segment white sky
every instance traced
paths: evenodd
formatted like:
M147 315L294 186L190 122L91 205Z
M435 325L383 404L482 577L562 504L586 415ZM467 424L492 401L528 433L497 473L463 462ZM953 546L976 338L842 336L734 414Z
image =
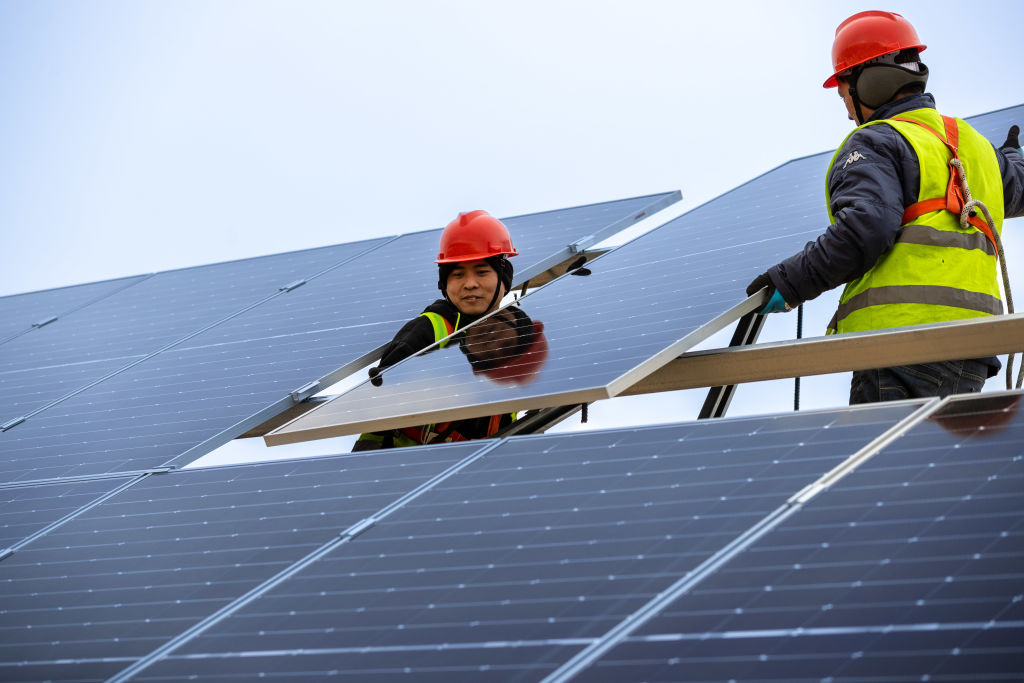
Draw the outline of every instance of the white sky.
M674 216L790 159L833 149L851 129L836 91L823 89L835 27L848 15L871 7L848 2L521 1L517 2L177 2L0 0L0 231L0 295L438 227L461 210L484 208L496 215L514 215L681 188L685 199ZM1018 47L1024 2L977 0L973 2L899 2L885 8L907 16L929 48L922 56L933 72L929 86L943 112L966 117L1024 102ZM592 411L592 427L693 417L700 400L672 395L658 399L616 399ZM781 387L739 393L734 412L769 412L791 405L791 382ZM805 405L844 405L848 376L838 376L806 389ZM808 306L805 336L819 335L835 301L824 297ZM792 337L796 316L774 316L765 338ZM1024 279L1023 241L1008 233L1009 265ZM431 300L433 283L424 283L424 300Z

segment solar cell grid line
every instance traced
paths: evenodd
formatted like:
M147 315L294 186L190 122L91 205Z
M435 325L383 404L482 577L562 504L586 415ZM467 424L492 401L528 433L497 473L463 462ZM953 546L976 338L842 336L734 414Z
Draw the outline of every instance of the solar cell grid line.
M938 412L906 432L653 619L573 681L650 680L822 681L1021 680L1024 676L1024 438L1021 391L951 399Z
M403 673L425 680L539 680L770 511L916 409L919 403L861 409L743 418L581 434L513 437L360 536L356 541L329 554L132 678L139 681L191 676L216 679L315 677L357 671L359 680L382 680Z
M479 442L417 449L397 449L383 454L339 456L252 465L175 471L146 479L22 548L0 563L0 679L105 680L315 550L339 537L344 530L385 508L481 448Z
M436 297L436 259L439 230L403 235L339 267L321 273L301 287L267 301L39 413L18 426L0 434L0 445L5 457L0 463L0 481L47 478L184 463L208 452L293 405L290 393L316 380L324 385L366 364L404 322L415 316ZM539 267L569 239L599 231L609 224L633 219L666 200L659 195L519 217L520 278Z
M135 481L137 478L82 481L0 489L0 554L5 549L15 550L29 540L72 514L122 486L127 481Z
M831 151L790 161L589 263L591 276L560 280L527 295L518 303L529 316L543 323L549 353L545 364L522 364L510 359L502 372L505 382L490 381L494 373L475 371L455 349L423 354L386 370L381 388L365 383L276 430L265 438L271 445L456 418L478 417L508 410L535 409L593 401L614 396L715 331L709 324L743 301L745 285L769 265L791 255L820 234L828 223L822 189ZM1024 105L970 119L1000 145L1008 125L1024 112Z
M23 336L0 347L0 380L6 389L0 397L0 414L5 420L31 414L119 370L269 297L280 295L282 287L357 256L387 241L379 239L330 247L162 272L64 317L30 335Z
M128 277L0 297L0 345L31 331L51 324L62 317L82 307L141 281L151 275L139 275Z

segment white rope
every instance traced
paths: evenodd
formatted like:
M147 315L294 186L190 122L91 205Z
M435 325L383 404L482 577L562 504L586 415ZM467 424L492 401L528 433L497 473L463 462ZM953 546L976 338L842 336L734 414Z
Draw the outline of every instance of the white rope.
M994 239L997 252L997 258L1000 264L1007 309L1008 314L1014 314L1014 308L1010 283L1001 236L987 207L982 201L973 199L967 182L965 168L960 160L953 158L950 163L959 171L961 189L966 200L960 216L960 226L968 230L971 226L968 221L977 215L975 208L980 208ZM1013 389L1013 363L1015 353L1008 353L1006 380L1006 389ZM1024 359L1022 361L1015 388L1021 388L1024 383Z

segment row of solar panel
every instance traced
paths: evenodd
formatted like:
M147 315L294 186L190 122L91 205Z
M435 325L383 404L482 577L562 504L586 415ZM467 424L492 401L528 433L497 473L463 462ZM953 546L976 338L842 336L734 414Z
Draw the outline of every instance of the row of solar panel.
M423 283L432 281L430 260L437 238L437 231L158 274L153 276L0 299L1 319L35 321L39 326L0 345L0 420L6 427L28 415L28 420L0 433L0 483L134 470L181 463L205 453L291 405L290 393L316 380L350 372L424 304ZM374 419L422 414L427 403L441 414L454 409L489 415L500 404L520 409L577 402L616 394L699 339L710 321L741 299L743 285L767 264L790 253L819 232L825 218L819 199L826 154L791 162L699 208L597 261L590 277L563 279L526 297L527 313L544 323L551 353L531 382L495 384L471 371L456 353L439 354L392 368L382 390L361 387L319 413L356 431L364 407ZM522 247L520 273L539 272L568 255L570 242L589 243L677 199L675 193L508 219ZM1024 111L1020 106L971 119L985 135L1000 136ZM73 311L47 325L47 312ZM685 279L687 296L678 294Z
M466 362L464 355L452 349L415 357L386 371L382 387L364 383L271 434L266 441L273 444L404 426L523 410L590 402L618 394L716 331L709 323L744 300L744 287L767 267L794 253L821 233L828 221L821 193L831 152L792 161L679 217L661 227L589 263L590 276L563 280L530 293L517 304L533 319L543 322L550 358L544 365L512 359L498 383ZM1024 124L1024 105L969 119L978 130L1000 145L1011 123ZM729 322L740 316L735 310Z
M0 347L0 425L28 419L0 433L0 482L143 469L204 453L287 407L290 393L313 381L349 371L385 342L404 321L419 313L432 299L439 230L193 268L0 299L0 320L9 321L14 331ZM678 191L505 219L521 253L516 259L519 281L536 276L572 255L572 249L594 243L679 200ZM55 323L43 324L54 313L60 314Z
M37 534L0 562L0 677L4 680L143 680L297 678L343 674L361 680L385 680L407 672L425 680L730 680L870 680L1014 679L1024 675L1024 421L1017 393L927 403L909 402L821 412L697 422L626 430L526 437L267 464L178 471L137 478L1 488L6 541ZM875 455L815 497L797 496L852 455ZM78 512L45 533L36 533L76 508Z

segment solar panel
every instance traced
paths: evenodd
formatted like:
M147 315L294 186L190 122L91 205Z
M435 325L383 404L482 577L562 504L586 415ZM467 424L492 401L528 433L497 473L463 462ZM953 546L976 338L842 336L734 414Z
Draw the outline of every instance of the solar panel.
M1016 125L1020 126L1024 125L1024 105L1018 105L964 119L980 133L990 140L997 147L1003 143L1011 126Z
M187 470L152 476L31 543L0 562L0 680L91 680L107 678L329 541L360 520L389 506L479 448L480 444L457 444L425 449L394 450L384 455L333 457L245 466Z
M271 296L280 294L279 288L315 274L383 243L385 239L362 242L159 273L80 309L35 332L13 340L0 347L0 377L6 389L0 397L0 422L22 416L154 353Z
M1024 677L1024 421L1020 392L956 400L895 441L688 593L598 662L577 680L724 680L1018 680Z
M50 407L0 435L0 444L6 457L0 465L0 482L142 469L201 455L292 405L291 393L314 380L343 375L364 363L372 351L387 341L397 326L417 313L433 298L439 230L409 234L387 243L344 245L344 253L362 256L311 278L305 284L236 314L156 355ZM561 258L569 240L599 238L612 228L618 229L657 210L679 197L674 192L507 219L518 232L520 278L546 271L552 258ZM11 392L11 402L40 401L40 392L49 396L59 393L55 383L46 382L36 391L27 387ZM67 371L66 365L10 375L34 382ZM163 273L132 289L140 309L147 293L146 286L159 287ZM270 278L255 260L230 265L260 272L261 282L279 283L281 277ZM185 297L189 312L203 311L204 320L217 317L199 305L199 294ZM114 342L85 343L85 353L109 353ZM132 346L117 352L122 358L142 350ZM181 270L174 275L191 282L197 279ZM111 369L90 362L90 373ZM236 313L238 302L229 307L221 301L220 308ZM105 317L110 312L101 307L90 314ZM225 272L217 277L235 279L241 275Z
M455 348L416 357L387 370L382 387L363 384L267 435L267 443L276 444L512 411L584 403L614 396L740 316L735 308L744 298L745 285L771 265L799 250L828 224L822 193L830 152L791 161L711 201L587 265L594 273L588 277L565 278L525 296L519 304L533 319L542 321L550 350L548 361L534 377L520 372L520 384L492 381L486 373L475 372ZM982 128L1002 142L1008 122L1023 117L1023 106L977 118Z
M21 294L0 297L0 345L16 337L36 329L49 325L79 308L139 282L147 276L131 277Z
M302 670L308 675L332 669L369 679L404 671L425 680L536 680L730 542L794 494L919 407L918 402L850 410L701 422L660 427L509 439L379 523L350 544L336 549L132 679L157 680L163 677L287 678Z
M0 488L0 555L5 549L15 546L46 529L74 512L122 486L128 480L121 479L64 482L48 485Z
M472 417L508 411L587 402L614 395L715 331L707 323L744 300L744 286L773 258L786 256L819 231L824 217L820 200L822 158L818 156L790 163L589 263L590 276L563 278L523 297L519 304L531 318L542 322L550 353L537 375L518 384L492 382L486 374L476 374L456 347L415 357L387 370L382 387L362 385L273 432L266 440L271 444L435 421L435 417ZM722 326L734 321L739 314L728 314ZM749 228L759 222L763 226L755 236ZM806 205L783 205L801 197Z

